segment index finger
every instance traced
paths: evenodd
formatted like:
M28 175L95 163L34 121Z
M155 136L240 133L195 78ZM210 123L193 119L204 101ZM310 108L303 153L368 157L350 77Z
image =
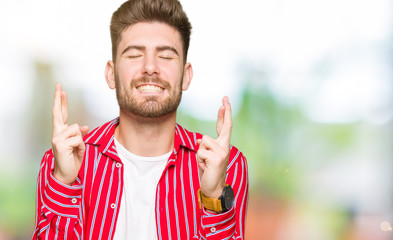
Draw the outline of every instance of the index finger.
M229 145L231 135L232 125L231 106L229 100L230 99L226 96L225 96L222 101L224 108L224 114L223 121L220 133L219 134L218 139L220 139Z
M56 135L56 133L60 132L62 128L64 125L62 110L62 101L61 97L62 93L62 87L60 83L57 83L56 86L55 90L53 107L52 112L53 133L53 135Z

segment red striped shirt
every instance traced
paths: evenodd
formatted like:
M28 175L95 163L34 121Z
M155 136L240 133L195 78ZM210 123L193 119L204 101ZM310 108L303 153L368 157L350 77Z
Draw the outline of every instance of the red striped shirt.
M77 179L73 186L69 186L62 183L53 177L54 161L53 153L50 149L44 156L41 163L37 183L36 218L33 239L113 239L123 188L123 165L117 154L114 142L114 130L118 123L118 117L93 131L85 137L86 149L85 158L83 162ZM231 145L230 156L227 169L226 183L231 185L234 191L235 197L234 205L229 211L219 214L213 214L199 209L197 196L197 192L200 187L200 181L196 153L198 149L197 140L203 136L199 134L190 132L176 124L174 150L169 158L156 189L156 212L157 234L159 240L176 239L244 239L244 227L248 196L248 176L246 159L239 150Z

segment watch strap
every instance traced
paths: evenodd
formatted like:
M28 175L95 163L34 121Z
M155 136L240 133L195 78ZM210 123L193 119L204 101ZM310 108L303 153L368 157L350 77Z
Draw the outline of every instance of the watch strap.
M217 212L222 212L222 203L220 198L211 198L204 196L200 188L198 191L198 198L199 208L202 209L202 204L203 206L203 207L209 210Z

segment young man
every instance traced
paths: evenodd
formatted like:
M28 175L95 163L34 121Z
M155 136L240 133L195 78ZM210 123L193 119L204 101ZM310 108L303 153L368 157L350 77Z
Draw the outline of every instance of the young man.
M217 119L217 139L189 132L176 123L176 111L181 99L182 92L189 87L193 74L191 63L186 62L190 36L191 26L178 0L131 0L126 2L113 14L111 22L112 60L107 63L105 75L109 87L116 90L121 116L88 133L88 126L67 125L67 97L60 84L56 85L53 110L53 128L52 149L45 154L41 163L37 184L37 203L34 239L243 239L248 193L248 180L246 159L239 150L230 145L232 123L231 118L231 108L228 98L224 97Z

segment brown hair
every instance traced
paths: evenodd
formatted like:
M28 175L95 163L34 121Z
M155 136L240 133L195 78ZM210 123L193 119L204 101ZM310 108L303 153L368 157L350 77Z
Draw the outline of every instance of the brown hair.
M129 0L125 2L113 13L110 26L110 30L112 45L112 60L115 61L117 52L118 45L121 39L121 33L132 25L141 22L151 22L156 21L168 24L176 29L180 34L183 46L184 58L184 62L186 62L190 39L191 29L192 28L187 16L183 10L179 0Z

